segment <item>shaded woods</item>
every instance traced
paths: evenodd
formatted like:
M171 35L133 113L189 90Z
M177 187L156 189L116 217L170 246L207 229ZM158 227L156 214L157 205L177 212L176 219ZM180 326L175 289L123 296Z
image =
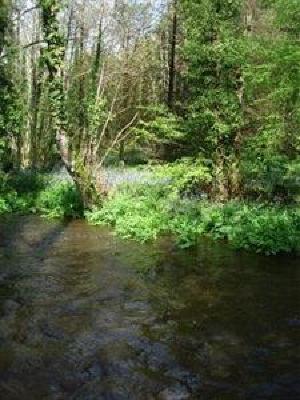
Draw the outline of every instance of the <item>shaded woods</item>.
M207 234L226 239L241 247L272 253L299 250L300 115L299 111L300 65L300 3L296 0L172 0L116 1L2 0L0 7L0 165L3 185L0 189L0 210L14 209L16 202L8 196L19 196L7 182L19 171L49 172L60 162L72 177L81 196L82 208L94 209L89 219L96 223L114 223L123 235L147 239L165 231L175 233L185 245L194 244L199 235ZM152 179L168 184L128 188L126 194L108 195L103 172L108 166L142 166L150 173L160 177ZM161 222L159 226L148 217L152 213ZM141 202L141 208L131 209ZM174 224L165 223L172 218ZM37 207L31 202L30 208Z

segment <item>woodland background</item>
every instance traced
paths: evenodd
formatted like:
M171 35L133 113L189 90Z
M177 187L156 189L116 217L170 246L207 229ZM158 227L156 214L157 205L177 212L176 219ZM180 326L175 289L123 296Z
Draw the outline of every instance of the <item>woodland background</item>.
M101 197L106 191L102 178L102 170L109 166L145 166L150 170L155 164L165 177L174 176L173 185L179 193L205 194L212 201L222 203L234 200L261 203L298 209L300 178L300 95L300 4L297 0L71 0L0 0L0 157L3 174L24 170L49 172L59 161L67 168L87 204L95 203L95 192ZM284 223L292 225L295 241L299 242L299 213L292 222L284 217L278 228Z

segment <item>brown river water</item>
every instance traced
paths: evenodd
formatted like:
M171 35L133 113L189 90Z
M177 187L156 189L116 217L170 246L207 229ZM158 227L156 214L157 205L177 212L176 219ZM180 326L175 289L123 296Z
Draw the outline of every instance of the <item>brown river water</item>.
M153 244L141 244L116 238L111 230L89 226L83 221L58 222L32 217L9 217L0 219L0 400L141 400L262 399L295 400L300 398L299 365L300 304L299 291L299 259L286 256L269 258L252 254L235 252L225 245L204 240L194 250L178 250L170 238L164 238Z

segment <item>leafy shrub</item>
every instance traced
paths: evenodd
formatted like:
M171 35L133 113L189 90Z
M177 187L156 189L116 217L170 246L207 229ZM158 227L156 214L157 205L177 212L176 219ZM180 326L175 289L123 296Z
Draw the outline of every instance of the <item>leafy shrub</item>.
M44 174L30 173L23 172L18 175L2 175L0 182L0 214L13 212L26 213L39 212L46 216L55 218L70 217L78 217L83 215L83 208L80 196L74 185L70 182L58 181L51 181L49 176Z
M291 157L280 150L283 145L280 143L285 135L280 131L280 127L276 126L269 130L265 130L258 136L247 138L245 142L245 147L242 152L241 167L241 174L245 193L250 195L255 198L262 198L270 200L284 200L289 202L298 201L300 194L300 157Z
M227 225L228 233L228 237L235 247L254 250L268 254L274 254L282 252L292 252L300 249L300 217L296 210L292 210L276 207L243 206L233 217Z
M11 212L11 209L5 198L0 197L0 215L3 214L10 212Z
M45 174L36 173L31 171L24 171L17 174L12 174L7 176L7 185L10 189L14 190L19 194L31 193L38 192L44 189L49 183L49 177Z
M117 233L126 238L134 238L143 242L148 240L155 239L163 231L165 223L164 218L165 216L162 207L162 193L154 187L142 186L136 186L135 188L125 189L110 196L101 209L95 210L85 213L89 222L96 225L109 224L115 227Z
M164 233L170 233L174 235L180 247L189 247L195 245L201 235L206 235L216 240L225 239L237 249L245 249L268 254L274 254L282 252L291 252L300 250L300 213L294 208L282 207L265 204L234 202L229 202L225 204L212 203L207 201L191 200L168 193L168 189L144 185L144 186L126 188L110 196L104 204L102 209L93 211L87 214L88 221L93 224L109 224L115 227L117 233L124 238L132 238L142 241L152 240Z
M173 142L181 139L184 137L184 133L182 130L182 122L181 118L170 112L167 106L157 105L155 106L149 107L143 110L144 112L144 119L140 119L138 126L133 129L135 136L139 138L139 141L143 141L147 143L156 143L165 144L171 141Z
M16 192L12 191L0 196L1 197L0 214L7 213L15 212L19 212L24 213L33 211L34 207L35 200L33 195L32 194L28 194L20 196L16 193Z
M208 192L212 181L212 177L210 169L207 165L206 161L199 157L198 159L188 158L184 158L174 163L154 167L154 172L157 177L162 179L167 177L169 189L170 190L178 194L199 194L204 191Z
M66 218L70 217L74 218L79 217L83 215L83 207L80 196L74 185L68 182L55 182L39 193L36 202L36 206L38 210L44 215L53 218Z
M0 196L2 199L2 205L1 209L2 213L16 212L27 213L35 210L35 200L38 192L44 188L47 184L48 180L47 176L35 173L20 172L19 174L1 174L0 179ZM6 205L4 208L4 202Z

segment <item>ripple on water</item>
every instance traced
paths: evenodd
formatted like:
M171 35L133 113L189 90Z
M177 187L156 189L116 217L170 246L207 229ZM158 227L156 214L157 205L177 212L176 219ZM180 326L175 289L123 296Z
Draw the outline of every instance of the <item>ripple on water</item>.
M169 239L143 245L117 239L109 230L91 227L80 221L66 223L45 221L37 217L19 217L0 221L1 240L0 255L0 398L4 400L102 400L137 400L262 399L293 400L300 397L300 389L297 377L299 361L297 354L299 328L297 260L288 258L270 258L234 252L223 245L213 244L204 240L196 250L176 250Z

